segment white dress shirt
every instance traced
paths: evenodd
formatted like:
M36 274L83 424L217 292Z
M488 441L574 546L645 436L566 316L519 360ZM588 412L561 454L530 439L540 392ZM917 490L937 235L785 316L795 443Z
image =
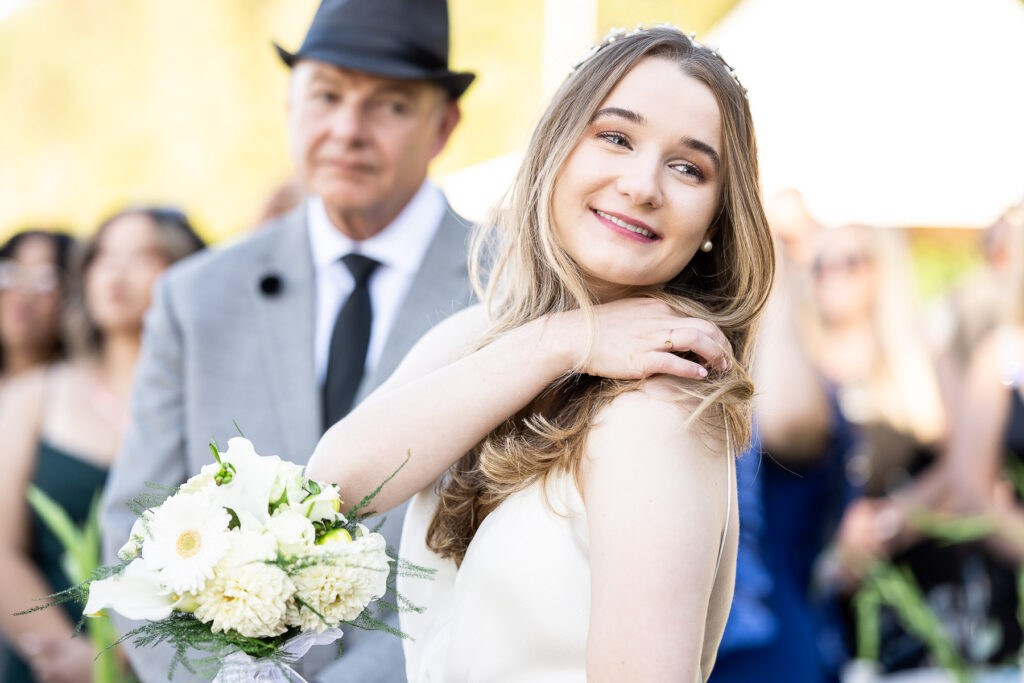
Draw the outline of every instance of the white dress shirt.
M330 220L321 197L313 196L307 200L309 235L316 281L314 360L318 381L322 384L326 377L331 337L338 312L354 287L354 279L340 258L350 253L359 253L380 262L369 281L369 288L373 317L365 369L366 375L376 366L398 310L406 295L446 210L446 202L440 190L427 180L413 198L393 221L380 232L363 241L352 240L336 228Z

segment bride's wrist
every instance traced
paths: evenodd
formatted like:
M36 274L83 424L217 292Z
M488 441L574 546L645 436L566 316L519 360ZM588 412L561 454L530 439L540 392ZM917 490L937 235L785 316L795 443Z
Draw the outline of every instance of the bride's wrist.
M531 322L530 325L535 325L536 341L535 347L544 361L552 380L577 368L581 361L581 348L578 341L578 311L566 311L547 314Z

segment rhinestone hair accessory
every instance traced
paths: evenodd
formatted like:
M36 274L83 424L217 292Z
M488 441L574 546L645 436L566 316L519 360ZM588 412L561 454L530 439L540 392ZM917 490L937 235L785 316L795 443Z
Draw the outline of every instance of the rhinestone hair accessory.
M570 69L571 74L603 48L614 43L618 40L642 33L653 28L668 28L683 33L680 28L669 23L664 23L656 26L648 28L639 23L634 30L628 31L624 28L613 28L598 42L590 46L580 58ZM739 88L746 95L748 91L741 83L734 68L726 62L722 56L717 52L717 48L703 44L696 40L696 34L692 32L687 35L693 46L705 49L720 61Z

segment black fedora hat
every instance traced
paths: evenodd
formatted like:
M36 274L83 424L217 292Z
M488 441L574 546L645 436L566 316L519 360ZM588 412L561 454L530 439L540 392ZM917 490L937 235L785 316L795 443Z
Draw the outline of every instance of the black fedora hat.
M302 45L297 52L291 53L274 44L281 58L290 68L298 60L306 58L325 62L342 68L385 77L436 82L454 98L461 96L475 78L475 74L453 72L448 69L449 41L447 0L323 0L315 15Z

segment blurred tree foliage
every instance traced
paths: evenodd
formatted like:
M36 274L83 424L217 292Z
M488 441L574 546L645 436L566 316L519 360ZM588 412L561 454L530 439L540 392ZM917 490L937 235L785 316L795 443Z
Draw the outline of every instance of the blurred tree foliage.
M299 45L318 2L314 0L29 0L0 23L0 238L29 223L62 224L87 234L104 215L127 203L153 202L178 206L192 215L208 239L218 240L250 226L275 188L290 177L285 125L286 71L269 44L275 40L292 49ZM523 141L540 108L544 0L450 0L454 68L475 70L480 76L463 101L463 122L433 172L443 173L504 153ZM702 34L737 0L600 0L599 25L603 28L669 21Z

